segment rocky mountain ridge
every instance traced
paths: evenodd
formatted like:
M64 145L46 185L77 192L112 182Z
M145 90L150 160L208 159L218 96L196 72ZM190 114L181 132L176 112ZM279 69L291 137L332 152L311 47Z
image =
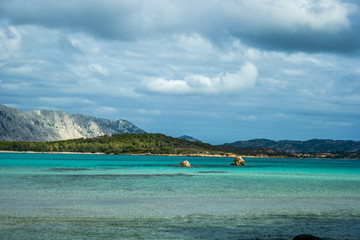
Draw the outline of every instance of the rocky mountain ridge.
M116 120L111 120L82 115L80 114L71 114L63 111L39 110L24 112L17 109L8 107L4 105L0 105L0 141L34 141L38 142L43 141L51 141L71 139L82 138L91 138L106 135L112 136L111 135L119 133L143 133L144 131L128 121L120 119Z
M252 139L254 140L242 141L238 141L231 143L224 144L226 145L234 147L255 148L265 148L277 150L290 153L303 153L314 152L312 153L321 152L360 152L360 141L344 140L317 139L313 139L305 141L300 141L284 140L276 141L265 139Z

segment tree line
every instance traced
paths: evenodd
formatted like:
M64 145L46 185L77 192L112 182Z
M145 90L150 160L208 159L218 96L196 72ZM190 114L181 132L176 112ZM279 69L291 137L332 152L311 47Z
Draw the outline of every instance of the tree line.
M17 151L53 152L82 152L114 154L144 153L155 154L193 154L210 153L217 154L222 153L221 149L206 143L198 142L194 142L182 139L169 137L162 134L138 133L125 133L123 134L117 134L110 136L104 136L93 138L86 138L47 142L33 142L13 141L15 142L3 141L0 142L0 150Z

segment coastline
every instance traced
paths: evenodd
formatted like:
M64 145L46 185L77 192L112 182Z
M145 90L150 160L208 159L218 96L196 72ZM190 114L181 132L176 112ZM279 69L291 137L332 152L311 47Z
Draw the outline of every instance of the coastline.
M335 157L333 158L317 156L311 157L312 156L306 157L301 156L293 157L278 156L256 155L245 155L229 153L227 154L207 154L203 153L183 154L164 154L142 153L132 153L120 154L97 152L94 153L90 152L46 152L24 151L14 151L0 150L0 153L22 153L35 154L33 153L42 154L61 154L88 155L108 155L131 156L155 156L178 157L203 157L226 158L234 158L238 156L240 156L244 158L283 158L306 159L337 159L356 160L360 160L359 158L337 158Z
M236 156L240 156L244 158L282 158L305 159L337 159L356 160L360 160L360 158L340 158L334 157L334 158L319 156L302 156L292 157L278 156L256 155L252 155L230 154L232 153L226 154L190 154L162 154L140 153L135 153L117 154L111 153L109 154L101 152L97 152L93 153L89 152L47 152L25 151L16 151L0 150L0 153L13 153L36 154L60 154L87 155L108 155L131 156L158 156L181 157L203 157L226 158L235 158Z
M132 156L161 156L182 157L224 157L233 158L240 155L232 154L228 154L224 155L218 154L158 154L142 153L138 153L118 154L108 154L100 152L93 153L89 152L45 152L25 151L12 151L0 150L0 153L14 153L35 154L65 154L86 155L122 155L127 156L125 155ZM273 157L265 156L253 156L241 155L241 157L250 158L271 158ZM275 157L278 158L282 158L280 157Z

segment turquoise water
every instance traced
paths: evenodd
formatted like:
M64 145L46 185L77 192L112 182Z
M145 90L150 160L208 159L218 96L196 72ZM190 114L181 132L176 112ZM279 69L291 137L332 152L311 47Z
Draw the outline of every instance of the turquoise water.
M316 235L326 239L360 239L360 160L300 159L271 159L247 158L245 167L230 166L231 158L183 157L88 155L0 153L0 239L291 239L296 235L304 233ZM179 163L186 159L192 164L192 168L180 168Z

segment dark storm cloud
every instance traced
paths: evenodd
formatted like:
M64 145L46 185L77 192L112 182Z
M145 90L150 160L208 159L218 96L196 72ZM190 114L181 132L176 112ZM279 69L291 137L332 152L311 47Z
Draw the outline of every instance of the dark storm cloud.
M271 50L277 50L291 52L307 52L311 53L322 52L328 52L352 55L358 53L360 49L360 19L352 21L351 29L347 29L334 33L324 33L306 29L303 29L298 32L288 32L275 30L272 32L266 33L246 34L234 33L234 36L241 38L245 44L259 48Z
M32 0L25 1L19 0L0 0L0 15L14 24L33 24L53 28L59 28L86 32L100 38L122 40L136 40L144 38L157 38L171 34L190 34L197 33L220 45L230 37L237 38L248 45L268 49L288 51L323 52L350 52L360 50L360 20L359 16L360 6L359 2L354 1L322 0L312 1L308 0L294 1L237 1L233 0L223 1L208 0L190 1L163 1L159 0L145 1L141 0L123 1L107 0L109 1L83 0L62 1Z
M62 1L34 0L24 1L18 0L10 1L4 0L0 2L0 16L9 20L13 23L22 25L31 24L38 25L50 28L60 28L87 32L102 38L119 39L123 39L128 40L133 38L140 29L133 27L141 20L136 13L139 6L139 1L102 1L88 0L70 1L66 0Z
M360 27L359 2L355 3L344 2L333 0L320 0L316 1L304 0L299 1L241 1L231 4L224 3L221 15L224 16L224 31L241 40L250 46L269 50L316 52L347 52L356 51L360 49Z

